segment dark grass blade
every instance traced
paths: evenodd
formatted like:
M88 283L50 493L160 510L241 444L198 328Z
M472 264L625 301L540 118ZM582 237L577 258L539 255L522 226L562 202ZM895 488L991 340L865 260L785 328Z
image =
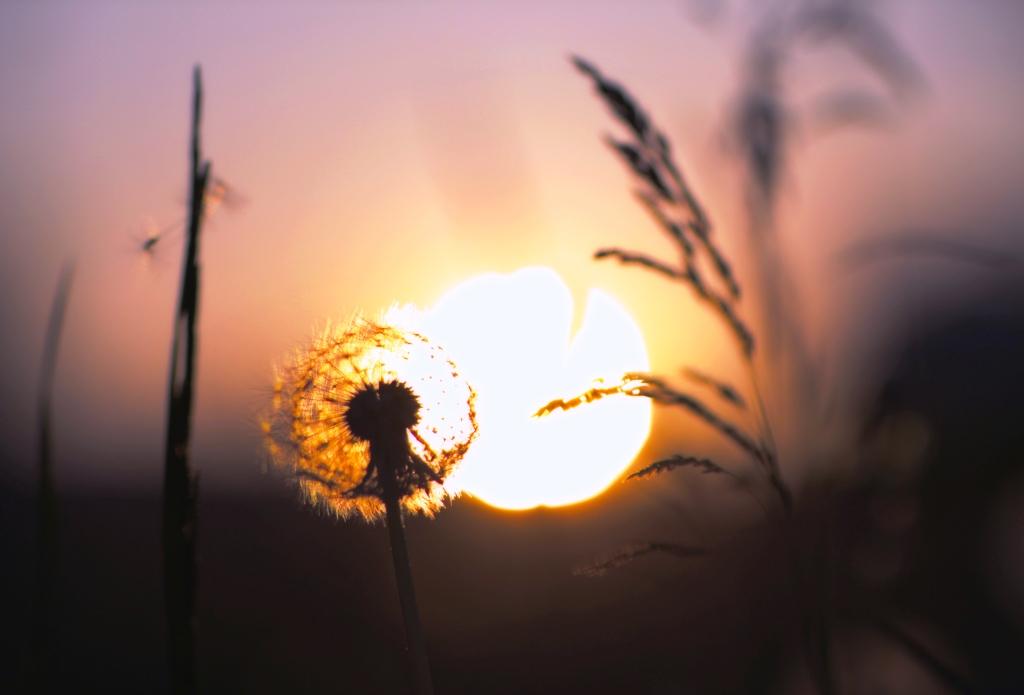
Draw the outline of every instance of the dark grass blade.
M641 478L674 470L685 467L695 468L704 474L716 474L725 475L739 480L736 475L707 458L677 454L668 458L659 460L627 476L627 480Z
M706 475L723 475L729 477L747 493L767 516L769 512L768 508L758 494L748 485L746 480L709 459L700 457L677 454L670 457L659 460L627 476L624 482L640 479L669 472L683 468L694 468Z
M598 260L609 258L617 260L624 265L633 265L640 266L673 280L681 280L684 276L680 271L661 261L641 253L629 251L617 248L601 248L594 253L594 258Z
M41 692L49 691L49 676L53 671L53 653L52 636L55 616L54 593L59 557L58 521L59 511L52 457L52 396L59 349L74 273L73 263L67 263L61 271L50 312L44 344L38 396L38 450L39 458L37 488L36 569L34 605L35 612L32 639L31 683Z
M737 341L745 357L749 357L753 354L755 343L752 332L739 317L730 303L706 286L693 264L687 264L685 270L680 270L669 264L644 254L617 248L603 248L596 251L594 255L595 260L614 259L625 265L633 265L648 269L666 278L687 283L694 291L698 299L708 305L725 323Z
M663 378L643 373L626 373L618 384L596 386L570 398L557 398L542 406L534 413L534 417L542 417L556 411L570 410L585 404L611 396L620 395L648 398L659 403L683 408L715 429L745 452L762 467L787 513L792 507L792 495L782 479L776 459L770 448L760 443L736 424L719 415L696 397L669 386Z
M765 454L763 447L759 445L753 437L745 432L738 426L718 414L694 396L669 386L663 379L652 375L638 374L627 374L626 379L641 380L645 384L640 390L640 394L660 403L684 408L718 431L758 461L763 461Z
M198 687L195 658L196 548L198 480L189 463L189 449L193 399L199 283L198 253L206 187L209 179L210 164L201 159L200 132L202 101L201 73L198 65L194 70L190 151L188 232L186 242L180 297L174 323L170 376L162 520L163 572L168 664L172 693L195 693Z
M603 576L609 571L625 565L639 558L656 553L666 554L681 559L708 556L708 551L703 548L670 543L654 542L647 542L628 546L592 563L575 568L573 573L580 576L595 577Z
M757 460L763 460L764 453L752 437L744 432L739 427L719 416L695 397L669 387L665 381L652 375L637 373L631 373L624 375L620 383L607 386L596 386L568 399L554 399L540 408L533 414L536 418L561 410L570 410L587 403L618 394L643 397L665 404L679 406L689 411L724 435Z
M704 372L694 368L687 367L682 370L683 375L696 383L710 387L724 400L741 409L747 409L746 402L737 390L726 382L711 376Z
M634 193L638 201L655 221L666 233L671 241L679 247L684 264L689 264L693 262L695 249L689 237L689 232L686 225L681 225L670 218L664 211L656 198L647 191L638 188Z
M721 417L693 396L670 387L664 380L650 375L634 374L626 374L625 378L634 380L641 379L646 382L647 388L641 389L640 395L644 395L660 403L682 407L699 417L745 451L761 465L778 497L783 507L788 513L792 510L793 502L792 494L782 477L773 447L759 442L730 421Z
M643 141L647 140L651 134L650 122L646 115L641 108L622 86L609 80L591 63L579 56L572 56L571 60L579 71L591 78L599 94L618 119L626 125L638 140Z
M671 203L674 199L673 195L659 171L657 165L646 158L638 147L632 144L616 140L610 136L606 138L609 145L641 180L645 181L667 201Z

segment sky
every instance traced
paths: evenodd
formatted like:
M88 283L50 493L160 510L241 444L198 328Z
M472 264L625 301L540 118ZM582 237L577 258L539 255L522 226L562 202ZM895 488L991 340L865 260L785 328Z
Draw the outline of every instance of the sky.
M48 308L61 264L73 259L77 267L55 389L56 460L61 484L84 487L149 486L159 484L171 321L179 276L181 235L168 235L150 256L138 250L148 225L172 225L185 215L189 82L193 65L201 64L205 91L203 146L216 174L238 191L241 205L216 211L203 232L200 336L194 453L206 485L244 486L264 470L256 420L269 397L273 364L324 322L407 302L427 306L466 277L544 264L561 275L581 308L589 288L603 289L628 308L645 335L653 371L670 373L687 363L730 375L739 370L727 336L714 319L656 278L590 260L594 248L617 243L653 252L668 248L631 197L627 175L600 141L612 120L566 57L578 52L630 87L672 140L689 178L714 220L722 246L746 269L742 184L726 133L728 109L737 94L742 46L757 13L756 3L735 2L702 21L688 2L320 3L5 2L0 7L0 286L6 300L0 310L2 481L25 482L33 464L36 384ZM784 179L780 234L818 346L835 351L852 372L884 352L893 325L979 289L987 281L973 270L941 265L837 272L835 256L856 241L899 230L931 228L1017 254L1024 250L1014 225L1024 211L1024 134L1020 129L1023 6L1011 0L895 0L875 3L927 79L924 95L887 127L820 135L796 123L791 168ZM805 101L830 80L871 83L848 54L819 47L799 56L790 93ZM679 436L708 437L660 414L646 454L669 452Z

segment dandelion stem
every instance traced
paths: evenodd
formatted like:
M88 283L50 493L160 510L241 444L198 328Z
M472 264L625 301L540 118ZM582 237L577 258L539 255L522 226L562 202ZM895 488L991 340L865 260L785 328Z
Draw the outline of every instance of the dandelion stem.
M384 491L386 518L393 563L412 671L415 692L419 695L432 695L433 689L429 662L415 595L411 566L402 517L398 487L395 473L398 457L410 455L406 433L404 429L371 443L371 454L378 469Z
M426 651L425 642L417 608L408 550L399 503L396 498L388 498L386 503L387 524L396 580L406 633L406 638L413 669L416 692L422 695L428 695L433 692L429 663Z

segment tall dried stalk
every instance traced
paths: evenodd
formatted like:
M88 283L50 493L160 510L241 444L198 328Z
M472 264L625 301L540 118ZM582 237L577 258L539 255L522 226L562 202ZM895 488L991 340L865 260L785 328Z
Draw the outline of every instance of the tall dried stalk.
M167 635L167 658L172 691L176 693L194 693L197 689L195 650L196 554L198 480L189 463L189 447L193 398L199 282L198 251L206 188L210 170L210 162L201 160L200 135L202 96L200 67L194 67L190 148L188 232L186 242L181 289L174 325L170 372L168 416L164 473L162 529L164 600Z
M555 400L538 413L575 406L594 399L595 391L603 391L602 395L618 392L647 398L686 409L719 431L750 455L763 471L787 514L792 511L792 495L780 472L771 429L760 395L754 364L755 338L737 310L742 291L731 265L715 239L710 219L675 161L669 141L623 86L606 77L596 66L580 57L573 57L574 66L590 79L600 97L628 134L625 140L607 136L606 140L633 175L637 184L636 197L676 248L676 259L667 262L634 251L617 248L598 249L595 259L613 258L626 265L635 265L687 286L695 299L719 317L737 342L741 355L748 367L754 399L757 436L750 435L695 397L672 386L664 379L650 375L625 375L619 387L595 389L569 401ZM702 374L703 380L715 384L719 393L738 395L738 391L723 381ZM702 259L712 269L709 275L702 270Z
M773 433L761 393L754 359L755 337L739 315L738 306L740 287L724 254L713 240L709 218L674 161L669 142L625 88L607 78L592 64L578 57L573 59L575 66L592 81L599 95L629 134L630 140L607 139L640 185L635 194L657 224L678 249L677 261L668 262L618 248L597 250L595 259L614 258L627 265L636 265L688 286L697 300L716 313L737 340L748 373L758 436L751 435L689 393L680 390L661 377L644 374L625 374L620 385L595 388L569 400L555 400L537 413L570 408L617 392L688 410L740 448L760 466L788 518L792 516L794 504L792 493L781 475ZM828 533L824 531L819 547L805 555L793 546L788 549L794 573L794 591L803 625L804 650L817 690L825 695L835 691L829 646L828 599L829 570ZM641 469L641 474L661 473L683 467L697 467L706 473L724 474L728 470L711 461L682 455ZM718 395L732 405L743 402L735 388L723 381L702 373L696 381L714 385ZM697 260L701 254L713 270L711 278L705 277ZM623 557L632 559L636 554L626 553Z
M719 316L738 341L749 374L760 437L755 438L715 412L698 399L669 385L664 379L644 374L625 374L620 384L595 388L569 399L558 399L539 409L538 416L557 409L568 409L617 393L642 397L687 410L717 430L760 463L788 516L792 514L793 498L780 473L774 439L759 386L754 360L754 336L735 310L741 292L726 260L712 240L710 221L674 163L668 141L623 87L607 79L595 66L580 58L574 58L575 67L591 79L599 95L630 136L631 140L606 139L639 182L638 199L678 249L678 261L669 262L619 248L599 249L594 258L614 258L627 265L636 265L688 286L697 298ZM771 220L783 145L774 76L780 46L767 40L754 51L752 73L761 79L744 103L740 126L754 193L751 197L752 215L763 228ZM788 546L803 629L803 647L816 688L825 695L837 691L830 642L834 563L830 523L816 530L809 548ZM913 92L921 83L915 67L870 15L861 13L845 2L826 6L799 16L798 31L840 32L901 93ZM762 278L769 313L790 335L804 394L813 382L810 361L802 335L789 317L778 316L785 292L767 270ZM710 473L729 473L708 459L679 455L644 467L635 477L687 467ZM964 689L963 681L949 677L949 670L931 654L897 635L896 641L907 646L908 653L958 692ZM743 400L729 384L704 374L689 373L692 380L714 387L721 399L743 410ZM767 239L755 239L756 255L774 273L780 261ZM605 565L605 569L662 548L663 544L651 543L640 552L627 550ZM714 272L712 279L725 291L716 290L702 274L694 258L702 251Z

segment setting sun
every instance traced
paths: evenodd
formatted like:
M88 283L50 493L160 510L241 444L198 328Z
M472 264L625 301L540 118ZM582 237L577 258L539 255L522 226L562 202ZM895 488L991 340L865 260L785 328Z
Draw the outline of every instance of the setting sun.
M548 268L530 267L508 275L486 274L467 280L446 293L432 308L422 314L403 308L391 314L417 327L446 348L477 392L478 438L448 484L453 490L468 493L495 507L513 509L566 505L586 500L602 492L625 471L648 438L652 406L646 399L609 398L580 409L537 418L532 415L551 399L585 390L601 379L615 383L624 372L649 369L647 351L639 329L624 307L604 291L590 289L578 330L573 335L574 309L571 293L556 273Z

